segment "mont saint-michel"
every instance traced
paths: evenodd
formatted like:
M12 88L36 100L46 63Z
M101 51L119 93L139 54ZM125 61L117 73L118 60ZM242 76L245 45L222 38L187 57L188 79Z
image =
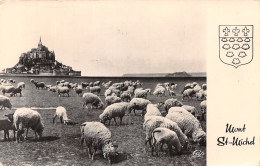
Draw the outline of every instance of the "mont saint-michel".
M81 76L81 71L76 71L72 69L72 67L63 64L55 60L55 52L53 51L49 51L48 47L42 44L41 37L40 38L37 48L33 48L29 51L25 52L20 55L19 60L17 64L11 68L7 68L3 71L7 74L22 74L20 75L27 74L35 74L41 76Z

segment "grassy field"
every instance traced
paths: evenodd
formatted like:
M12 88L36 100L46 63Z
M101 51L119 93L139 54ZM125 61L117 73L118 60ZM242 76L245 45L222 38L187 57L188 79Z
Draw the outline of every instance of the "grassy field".
M99 121L98 116L102 113L104 109L100 110L95 109L91 111L82 108L82 98L77 96L75 92L71 90L70 97L58 97L57 93L53 94L45 90L36 90L34 85L29 82L31 78L38 81L42 81L48 84L54 85L57 80L65 80L73 83L88 82L98 80L106 82L110 80L114 82L129 80L140 80L143 84L143 88L150 88L154 89L156 84L160 82L173 82L178 84L177 95L186 83L195 81L201 84L206 82L206 78L122 78L118 77L112 78L68 78L46 77L12 77L16 82L24 81L27 87L22 91L23 97L10 97L11 102L14 108L27 107L36 107L43 108L63 106L67 109L68 117L79 124L66 126L62 124L57 120L55 124L51 123L55 110L53 109L35 109L41 114L45 126L43 134L43 139L39 141L34 139L34 134L31 129L28 134L29 139L19 144L14 141L3 141L3 132L0 132L0 150L0 162L4 165L108 165L108 161L104 159L101 153L97 154L94 161L88 158L88 154L85 146L80 146L80 134L79 125L86 121ZM122 126L115 126L114 123L108 127L111 131L114 144L118 145L117 151L119 152L119 156L113 165L197 165L199 166L206 165L206 147L200 146L192 143L193 149L190 153L185 153L181 155L169 156L162 152L159 157L151 156L151 148L144 146L145 134L142 129L143 119L140 115L141 112L136 111L138 116L126 116L124 117ZM153 104L171 98L167 93L167 97L156 97L148 94L148 98ZM183 101L184 104L195 106L198 110L200 102L194 99L189 101ZM191 153L195 150L201 150L205 155L201 157L194 157ZM4 118L4 114L13 113L16 109L0 111L0 118ZM101 98L104 102L104 88L102 87ZM202 126L206 130L205 122L201 122ZM10 131L11 138L13 138L12 132ZM1 78L7 79L10 77L2 77ZM180 96L176 97L181 100Z

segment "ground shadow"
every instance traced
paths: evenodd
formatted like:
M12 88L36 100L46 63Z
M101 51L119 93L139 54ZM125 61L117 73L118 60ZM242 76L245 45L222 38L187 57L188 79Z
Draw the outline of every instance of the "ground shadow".
M44 136L46 137L42 137L41 139L33 139L30 141L35 142L49 142L54 141L60 139L60 137L54 136Z
M114 163L119 163L129 159L133 157L129 154L125 152L117 152L119 153L115 156L111 158L113 164Z

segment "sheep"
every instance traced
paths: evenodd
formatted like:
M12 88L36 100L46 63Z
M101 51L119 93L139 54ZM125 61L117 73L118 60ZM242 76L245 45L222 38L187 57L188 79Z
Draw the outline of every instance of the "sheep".
M175 92L173 90L169 90L169 96L176 96Z
M7 82L11 83L15 83L15 80L11 79L8 79Z
M108 106L112 104L121 102L121 98L114 95L110 96L107 96L105 99L106 105Z
M85 88L90 85L87 83L81 82L82 87Z
M192 114L185 109L186 108L180 107L172 107L168 110L168 114L172 113L173 112L181 112L187 114Z
M196 92L199 92L202 88L198 85L197 84L194 88L193 86L193 90Z
M202 88L203 90L207 90L207 84L202 84Z
M89 104L91 104L91 111L93 106L94 106L98 108L98 109L102 109L104 105L104 104L98 96L92 93L84 93L82 97L83 99L83 108Z
M12 105L9 98L5 96L1 95L0 96L0 106L2 106L1 111L4 107L5 110L5 107L9 108L11 111Z
M19 87L18 87L14 89L10 95L11 96L17 96L17 92L18 93L20 94L20 98L22 95L21 91L22 93L22 89Z
M172 107L179 107L183 106L183 103L177 100L178 99L169 98L171 99L167 99L164 103L164 107L166 112L168 112L168 110Z
M150 88L146 88L145 91L147 91L147 95L149 93L151 96L152 94L152 89Z
M129 86L127 91L130 95L132 98L134 95L135 88L133 86Z
M48 90L52 92L53 93L55 93L57 90L57 86L51 86Z
M15 128L13 124L13 112L12 114L4 115L8 118L6 119L0 119L0 131L2 131L3 129L4 133L4 140L6 140L6 135L9 141L10 140L9 137L9 130L13 130L14 138L15 140Z
M165 91L167 90L163 87L158 87L154 90L153 95L154 95L158 97L160 95L161 97L164 93L164 96L166 96Z
M206 119L205 115L206 117L207 104L207 100L205 100L201 102L200 105L202 116L201 114L202 119L200 120L202 120Z
M188 138L192 138L194 142L199 142L200 145L204 145L206 142L206 134L202 129L200 122L192 115L189 113L181 112L177 111L173 111L173 112L167 114L166 117L174 122L176 122L183 132Z
M53 118L53 123L54 123L57 116L58 116L58 117L60 120L60 122L65 124L66 126L68 121L69 123L70 119L68 119L67 114L67 112L65 108L61 106L58 106L56 109L56 111Z
M95 86L91 87L89 86L85 89L89 90L87 91L91 93L97 92L95 93L100 94L101 90L101 87L99 86Z
M17 88L24 88L25 90L25 83L24 82L20 82L17 84Z
M56 86L58 87L56 88L58 93L59 97L62 96L59 94L63 94L64 97L65 92L68 96L69 98L69 95L70 89L67 87Z
M130 101L129 108L128 107L129 115L133 109L134 115L136 115L135 110L142 110L142 112L141 116L144 116L144 114L146 110L146 106L149 104L151 104L151 102L149 100L141 98L134 98Z
M12 93L15 89L15 87L11 85L12 86L8 85L5 85L1 86L1 87L3 95L5 95L5 93Z
M105 124L107 120L109 120L109 124L110 126L110 122L113 117L116 125L117 125L116 121L116 117L119 117L120 119L120 126L122 122L122 119L124 116L128 108L129 104L130 103L124 102L120 102L122 103L115 103L107 107L99 117L101 123Z
M34 82L34 84L37 90L38 89L41 87L42 89L45 88L45 83L43 82Z
M123 92L120 96L121 100L124 101L128 102L131 101L131 96L129 92L127 91Z
M146 113L144 117L144 121L145 120L150 116L162 116L159 109L158 110L158 105L156 104L157 105L152 104L148 104L146 108Z
M182 99L183 101L186 96L187 98L190 99L196 94L196 91L193 89L189 89L185 90L182 94Z
M178 154L179 153L182 151L182 146L178 137L176 133L176 132L173 131L167 128L159 127L155 129L154 129L152 133L152 150L151 152L153 156L153 151L155 150L158 157L158 145L161 145L161 149L162 151L163 144L167 144L167 145L169 152L170 156L172 153L172 147L174 147Z
M82 94L83 90L83 88L81 87L75 87L74 89L77 95L80 96L78 95Z
M81 135L81 145L83 145L84 141L87 147L88 147L88 151L89 157L93 160L94 160L95 152L99 149L102 151L104 158L107 158L109 162L110 165L112 157L116 156L117 152L116 154L115 148L112 142L111 133L109 129L103 124L99 122L84 122L86 123L82 123L80 127ZM93 149L93 153L92 151Z
M187 149L188 145L188 139L186 135L185 135L177 124L177 123L174 122L164 117L158 116L150 116L144 121L143 125L143 129L144 129L146 134L145 145L149 142L151 148L152 144L151 146L152 133L155 128L160 127L168 128L169 129L176 132L180 141L180 142L184 149Z
M184 105L181 107L183 108L189 112L193 115L195 116L197 115L195 115L197 111L195 107L194 106Z
M107 97L107 96L111 96L112 92L112 90L110 89L106 89L108 90L105 90L104 96Z
M135 95L134 98L142 98L146 99L147 97L147 91L142 89L136 89L134 92Z
M20 108L15 111L13 116L14 122L13 122L17 131L17 141L19 144L19 141L22 137L23 132L24 134L24 128L27 128L26 137L27 138L29 128L31 128L35 133L35 140L37 137L36 133L38 134L39 138L40 139L41 139L44 128L44 125L41 116L38 112L33 110L29 108Z

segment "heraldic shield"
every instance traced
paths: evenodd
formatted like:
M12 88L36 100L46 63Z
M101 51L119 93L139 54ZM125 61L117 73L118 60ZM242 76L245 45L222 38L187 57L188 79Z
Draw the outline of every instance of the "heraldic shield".
M235 67L236 68L242 65L245 65L249 63L253 60L253 25L220 25L219 28L219 56L220 60L224 63Z

